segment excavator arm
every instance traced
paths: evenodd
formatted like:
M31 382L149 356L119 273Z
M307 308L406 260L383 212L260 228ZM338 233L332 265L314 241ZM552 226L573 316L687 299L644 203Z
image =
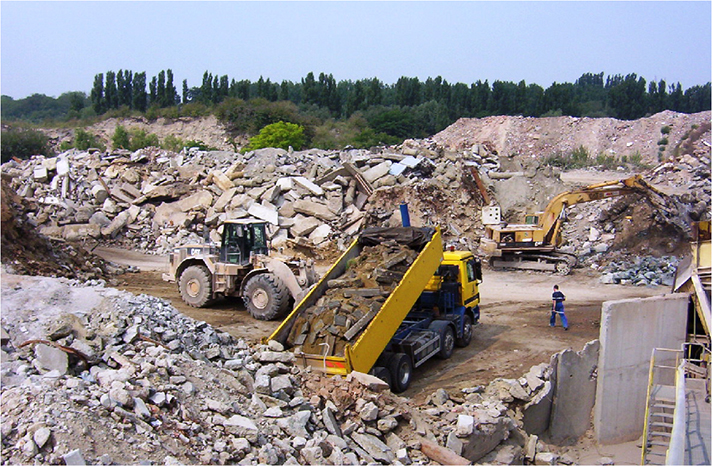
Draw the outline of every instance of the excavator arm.
M625 179L597 184L559 194L550 201L543 214L539 216L538 226L543 232L543 237L546 244L560 245L560 233L562 222L565 218L565 208L576 204L621 196L634 193L647 194L656 205L662 204L662 193L658 190L643 180L641 174Z

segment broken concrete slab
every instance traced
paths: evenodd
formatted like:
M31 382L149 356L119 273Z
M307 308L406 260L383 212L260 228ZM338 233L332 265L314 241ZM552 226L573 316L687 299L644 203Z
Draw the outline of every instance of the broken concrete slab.
M304 177L300 176L298 177L293 177L292 180L296 184L305 188L313 194L317 196L324 196L324 189L318 185L310 181Z
M257 204L254 204L247 209L248 214L260 219L268 222L273 225L279 225L279 215L277 209L273 206L269 206Z
M289 229L294 237L304 237L309 235L315 229L322 224L322 222L313 217L306 217L302 215L297 215L294 220L295 220L294 225Z
M315 217L327 222L335 221L338 217L324 204L319 203L302 199L295 201L293 205L294 211L308 216Z
M561 445L574 442L586 432L590 425L591 411L594 405L596 388L596 374L600 345L598 339L587 343L581 351L577 352L566 350L558 354L556 387L555 389L549 430L552 443Z

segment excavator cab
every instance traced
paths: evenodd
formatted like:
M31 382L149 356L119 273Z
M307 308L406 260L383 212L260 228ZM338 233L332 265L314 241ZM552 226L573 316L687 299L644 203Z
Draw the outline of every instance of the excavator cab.
M246 221L242 221L226 222L223 226L222 242L220 252L220 262L242 265L248 265L252 255L257 254L268 255L268 248L266 232L266 223L262 222Z

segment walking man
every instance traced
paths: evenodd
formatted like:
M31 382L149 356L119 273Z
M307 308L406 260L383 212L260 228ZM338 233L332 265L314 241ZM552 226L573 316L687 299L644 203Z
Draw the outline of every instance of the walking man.
M564 330L568 330L568 324L566 316L564 311L564 307L565 295L560 291L558 285L554 285L553 289L552 300L552 309L550 321L550 326L555 328L556 318L557 313L560 317Z

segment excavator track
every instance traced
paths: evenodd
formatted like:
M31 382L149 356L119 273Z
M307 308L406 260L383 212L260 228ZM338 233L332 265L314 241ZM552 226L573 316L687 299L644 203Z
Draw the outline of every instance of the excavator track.
M551 252L547 253L537 252L523 252L515 254L505 254L501 257L492 257L489 265L496 269L513 269L536 270L555 273L559 275L568 275L577 264L578 260L574 254L561 252Z

